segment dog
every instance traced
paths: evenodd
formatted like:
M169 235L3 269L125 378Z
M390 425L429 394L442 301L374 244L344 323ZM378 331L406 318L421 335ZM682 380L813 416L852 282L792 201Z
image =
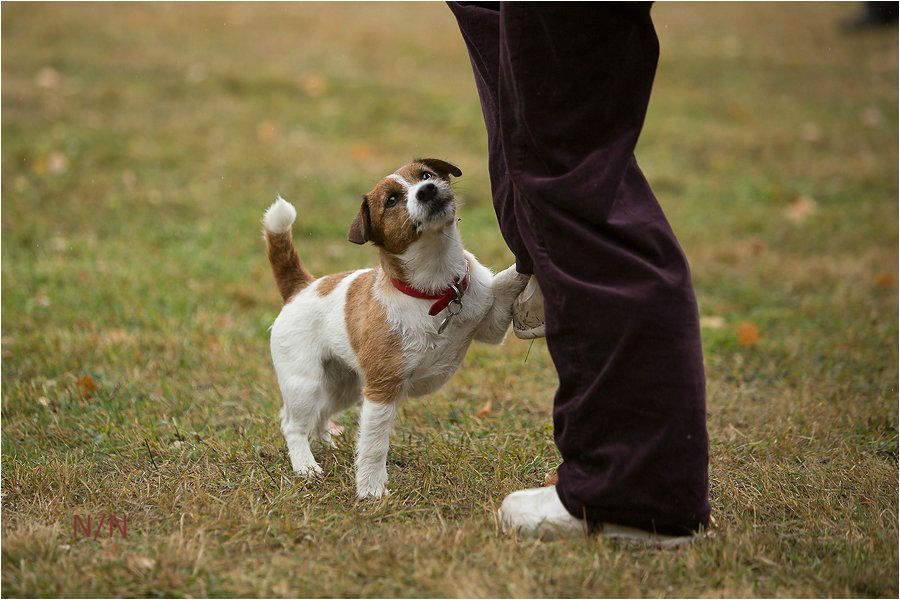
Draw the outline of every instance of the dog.
M362 401L355 457L357 497L378 498L386 494L388 442L401 400L435 392L457 371L472 340L501 344L511 323L513 301L527 284L528 276L516 272L515 264L495 275L463 247L458 227L457 202L449 178L462 176L460 168L438 158L417 159L381 179L364 197L358 213L350 225L348 239L355 244L373 243L381 257L377 267L313 278L294 248L291 230L297 214L293 206L279 196L263 215L264 236L274 277L285 304L271 328L271 354L284 404L279 416L293 471L309 478L323 473L311 451L310 438L332 445L332 416Z

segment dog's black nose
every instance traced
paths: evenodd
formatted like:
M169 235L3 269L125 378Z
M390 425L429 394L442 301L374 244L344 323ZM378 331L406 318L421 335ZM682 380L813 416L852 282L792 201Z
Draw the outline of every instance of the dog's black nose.
M431 183L427 183L419 188L416 195L417 200L421 202L429 202L434 199L437 195L438 190L436 186Z

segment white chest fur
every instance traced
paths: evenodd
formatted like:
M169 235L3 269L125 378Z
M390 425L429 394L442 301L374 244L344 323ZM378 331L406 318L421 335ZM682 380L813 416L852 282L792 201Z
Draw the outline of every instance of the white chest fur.
M465 252L469 265L469 284L461 301L462 305L459 314L452 318L442 333L437 331L448 314L446 309L434 317L427 313L434 301L414 298L390 287L381 287L377 293L387 310L388 321L393 329L398 332L403 340L406 375L409 386L407 392L411 397L431 393L445 383L461 364L468 347L492 306L494 299L491 287L492 276L489 270L480 264L474 256Z

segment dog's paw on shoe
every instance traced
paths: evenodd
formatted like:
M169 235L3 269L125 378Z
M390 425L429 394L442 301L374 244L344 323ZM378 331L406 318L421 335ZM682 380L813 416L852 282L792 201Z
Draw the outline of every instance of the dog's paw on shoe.
M525 288L513 302L513 329L516 336L521 339L532 339L545 336L544 302L542 293L535 277L531 276Z
M519 273L516 269L516 264L514 263L496 275L492 283L493 290L496 297L508 297L512 300L522 292L531 278L531 275L523 274Z

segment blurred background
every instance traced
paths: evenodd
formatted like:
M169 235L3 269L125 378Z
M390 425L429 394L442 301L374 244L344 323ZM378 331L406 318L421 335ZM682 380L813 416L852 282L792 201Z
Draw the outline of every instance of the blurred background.
M5 596L227 595L312 596L897 595L897 389L898 41L896 25L865 27L863 3L658 4L652 9L662 49L656 82L637 157L689 258L700 304L708 378L714 536L683 551L661 554L588 539L544 545L496 536L493 511L508 491L539 485L558 462L549 418L556 378L544 344L510 340L501 348L473 347L462 370L435 397L405 406L388 462L394 495L374 507L355 503L352 476L353 414L342 419L348 430L337 450L321 453L326 480L307 484L292 477L276 419L279 403L268 353L268 328L281 307L260 240L261 213L278 192L299 208L294 233L301 254L314 275L370 265L376 253L346 242L347 228L372 182L416 156L439 156L461 166L462 233L468 248L495 270L511 263L490 206L485 133L468 57L451 12L441 3L2 4L2 369L3 585ZM73 538L73 514L128 513L128 539Z

